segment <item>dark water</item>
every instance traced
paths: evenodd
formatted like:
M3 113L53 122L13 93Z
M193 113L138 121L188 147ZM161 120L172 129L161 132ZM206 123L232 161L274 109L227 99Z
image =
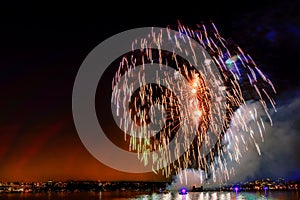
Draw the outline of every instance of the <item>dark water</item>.
M68 192L36 193L20 193L4 194L0 194L0 200L6 200L4 199L13 200L21 199L28 200L100 200L104 199L115 200L176 200L239 200L254 200L258 199L265 200L300 200L300 191L269 191L267 194L263 192L241 192L237 194L233 192L190 192L186 195L181 195L176 192L169 192L164 194L152 193L152 194L137 192L72 192L74 193Z

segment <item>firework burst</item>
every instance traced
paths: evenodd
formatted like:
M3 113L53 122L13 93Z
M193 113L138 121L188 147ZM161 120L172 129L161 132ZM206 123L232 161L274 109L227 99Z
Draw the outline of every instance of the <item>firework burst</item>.
M231 137L225 135L231 123L240 124L243 130L249 132L248 136L242 135L242 143L235 142L235 152L229 152L230 158L238 160L240 156L239 146L250 141L256 143L253 136L253 128L244 122L249 116L256 122L254 126L258 127L261 137L263 137L264 124L256 109L250 109L246 115L239 115L241 106L250 100L259 102L272 124L268 109L270 105L275 109L275 102L271 96L276 93L273 84L258 67L250 56L234 43L226 40L220 35L214 23L197 25L194 29L178 23L178 31L173 31L169 28L163 29L155 29L145 37L136 39L132 44L134 50L138 45L140 50L135 50L124 55L112 83L113 90L111 103L117 108L115 119L119 126L125 133L124 138L129 138L129 150L137 153L139 159L146 165L151 165L154 172L161 170L168 177L174 173L179 173L184 169L191 168L203 170L208 174L218 175L216 166L221 169L223 176L228 177L228 171L224 154L228 153L224 147L224 141L228 141ZM165 50L164 45L172 46L173 52ZM233 122L232 115L236 115ZM258 152L260 148L256 144ZM253 138L248 140L244 137Z

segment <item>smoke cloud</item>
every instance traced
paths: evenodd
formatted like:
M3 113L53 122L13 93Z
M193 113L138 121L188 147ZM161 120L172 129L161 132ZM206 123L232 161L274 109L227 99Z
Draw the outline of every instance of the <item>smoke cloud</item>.
M259 102L248 102L237 110L232 118L232 121L224 139L224 145L226 145L226 151L221 157L217 158L215 164L211 167L210 177L202 171L194 169L183 170L181 173L174 177L172 184L167 187L171 190L177 190L184 186L190 189L194 186L204 186L204 188L217 187L223 184L232 184L255 179L270 178L274 180L278 178L283 178L286 180L296 180L300 179L300 103L300 90L292 92L282 93L277 100L276 109L269 109L269 117L264 111Z

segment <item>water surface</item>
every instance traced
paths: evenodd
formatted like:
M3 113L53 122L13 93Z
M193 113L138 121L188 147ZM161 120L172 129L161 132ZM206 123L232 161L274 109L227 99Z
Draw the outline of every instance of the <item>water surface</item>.
M269 191L268 193L260 192L241 192L237 193L233 192L190 192L185 195L181 195L177 192L158 193L138 192L114 191L116 192L53 192L31 193L12 193L0 194L0 200L15 200L19 199L28 200L100 200L104 199L115 200L300 200L300 192L295 190L293 191Z

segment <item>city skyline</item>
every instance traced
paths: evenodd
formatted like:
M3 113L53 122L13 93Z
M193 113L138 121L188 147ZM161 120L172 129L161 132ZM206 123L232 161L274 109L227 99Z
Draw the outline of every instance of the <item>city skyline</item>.
M266 178L264 179L258 179L241 182L230 184L225 184L215 187L208 187L201 185L185 185L183 184L178 187L170 185L170 182L154 181L111 181L89 180L79 180L57 181L52 180L35 182L0 182L0 193L22 193L55 192L77 192L92 191L96 192L107 191L127 191L140 192L144 191L160 193L168 191L179 191L183 188L190 192L220 191L232 191L236 192L249 191L289 191L296 190L300 189L299 181L291 181L280 178L274 179Z

